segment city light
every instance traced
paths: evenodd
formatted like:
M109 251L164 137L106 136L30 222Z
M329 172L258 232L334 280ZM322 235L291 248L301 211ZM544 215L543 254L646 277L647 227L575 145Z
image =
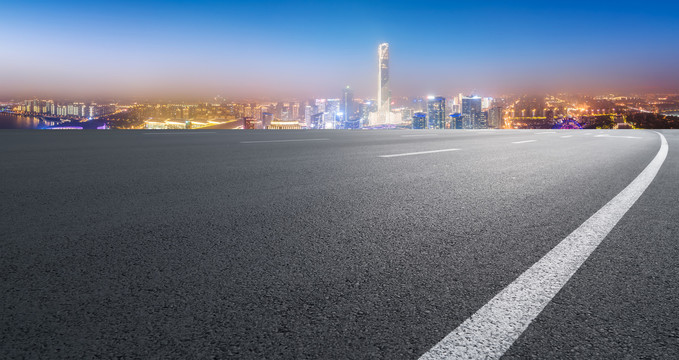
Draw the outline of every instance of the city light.
M188 103L182 102L140 102L103 104L92 101L63 102L50 99L31 99L4 104L1 111L5 114L28 118L20 122L32 124L37 128L73 129L80 128L107 129L358 129L454 129L553 128L639 128L647 126L647 121L653 121L638 115L652 113L671 127L679 111L679 95L664 94L660 96L651 94L640 97L628 97L612 94L594 97L581 95L549 94L543 96L509 95L483 96L477 93L439 96L430 93L424 96L393 96L391 87L390 58L390 43L382 43L377 46L376 70L377 86L375 97L356 98L350 84L342 88L340 98L330 97L304 101L292 100L257 102L228 101L218 95L209 102Z
M679 359L679 1L319 1L297 0L257 1L5 1L1 5L0 119L0 359L414 359Z

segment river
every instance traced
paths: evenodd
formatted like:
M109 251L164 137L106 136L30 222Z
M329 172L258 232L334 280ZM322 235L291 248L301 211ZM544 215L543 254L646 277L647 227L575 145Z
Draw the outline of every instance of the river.
M40 118L36 116L27 116L8 113L0 112L0 129L37 129L46 125L44 122L41 122Z

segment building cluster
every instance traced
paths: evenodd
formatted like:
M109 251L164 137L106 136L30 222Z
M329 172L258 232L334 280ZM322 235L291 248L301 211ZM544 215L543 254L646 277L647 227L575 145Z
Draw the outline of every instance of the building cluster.
M460 95L455 97L430 96L425 98L405 98L393 99L390 87L389 56L389 44L383 43L378 46L377 89L377 99L356 99L353 90L348 86L343 89L340 98L312 99L302 102L279 103L266 105L252 106L250 112L243 120L245 129L274 128L343 129L396 127L420 129L465 129L502 128L504 124L504 114L502 102L487 98Z
M299 101L256 103L226 103L222 99L216 98L214 103L195 104L191 105L180 104L150 105L146 128L199 128L215 125L226 125L230 128L257 129L348 129L371 128L460 129L498 128L504 127L502 103L489 98L461 95L448 98L440 96L432 96L420 98L392 98L390 86L389 57L389 44L383 43L378 46L377 91L377 99L359 99L355 97L354 92L349 86L343 88L339 98L317 98Z
M346 107L354 111L343 113L345 122L352 120L351 124L356 127L362 127L375 128L391 126L418 129L467 129L500 128L504 127L502 103L492 99L473 95L467 96L460 94L454 97L447 98L443 96L429 96L425 98L407 98L393 99L391 94L389 64L390 55L388 42L378 45L378 57L377 75L378 85L377 99L365 101Z
M19 105L15 106L14 111L25 114L50 116L64 118L81 118L94 119L116 112L116 104L104 104L76 102L68 103L59 103L52 100L43 100L33 99L31 100L25 100Z
M605 116L609 116L616 123L620 122L622 109L644 112L655 112L670 115L679 115L679 96L671 95L640 97L624 97L609 95L591 98L564 94L541 96L515 96L497 98L483 97L476 94L460 94L453 96L393 97L391 92L390 53L389 43L382 43L377 48L377 92L375 98L356 98L353 90L350 86L343 87L337 98L314 98L303 100L264 102L229 102L219 96L209 102L193 104L177 103L135 104L128 106L104 105L83 102L59 103L52 100L27 100L14 106L13 111L31 115L50 116L77 120L88 119L99 119L122 124L120 128L175 129L194 129L210 127L232 129L354 129L368 128L455 129L546 128L551 127L567 118L577 118L587 122L605 122Z

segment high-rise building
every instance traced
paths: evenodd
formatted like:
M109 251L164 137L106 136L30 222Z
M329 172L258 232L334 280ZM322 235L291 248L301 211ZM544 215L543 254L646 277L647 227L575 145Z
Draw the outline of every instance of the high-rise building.
M262 126L264 129L268 129L271 125L274 120L274 114L266 112L265 112L263 113L262 114Z
M421 112L417 112L413 114L412 119L412 129L424 129L428 126L426 125L427 121L427 114Z
M309 129L311 126L311 116L313 115L312 112L312 106L308 105L307 104L304 108L304 120L305 124Z
M469 97L461 97L461 112L463 120L463 128L468 129L475 129L484 128L487 126L482 123L482 101L481 97L475 96Z
M282 102L277 102L274 107L273 110L274 119L281 119L282 117L283 108L284 106Z
M300 118L300 105L298 102L294 102L290 104L290 114L291 120L299 120Z
M316 111L319 112L325 112L326 110L326 99L316 99L315 101Z
M361 121L361 125L364 126L369 126L370 124L369 119L370 121L371 114L377 111L376 108L376 102L374 101L368 101L361 103L359 106L359 117Z
M449 102L449 111L451 114L460 113L461 111L461 98L457 96L456 96L451 99L453 100Z
M335 129L339 128L337 125L338 115L340 112L340 105L341 99L326 99L326 105L325 112L327 113L326 122L326 128Z
M488 123L489 125L488 119L489 113L486 109L486 111L482 111L480 115L479 125L478 128L487 128L489 127Z
M391 99L389 69L389 43L381 43L378 48L378 93L377 100L378 112L386 114L390 113Z
M463 129L463 118L461 114L459 113L454 113L449 116L450 118L450 128L453 129Z
M245 116L247 117L243 117L243 128L246 129L256 129L257 127L257 121L255 117Z
M428 119L427 128L432 129L444 129L446 122L445 114L446 106L446 102L444 97L439 97L429 96L427 103L427 115Z
M114 104L98 105L94 102L89 108L88 116L93 119L114 113L116 110L116 105Z
M311 116L311 123L310 128L313 129L324 129L325 127L325 121L324 116L325 118L325 114L324 112L320 112Z
M343 89L342 97L340 107L341 118L341 122L344 126L353 116L355 111L354 108L354 94L352 89L348 86Z
M69 116L80 117L86 117L87 115L87 111L88 109L84 103L73 103L68 105L68 111L67 111Z
M414 112L412 108L405 107L400 109L402 117L402 119L405 121L409 120L407 119L412 119Z
M493 100L493 98L491 97L483 97L482 100L482 109L488 109L491 107Z
M503 119L503 108L500 106L492 106L488 111L488 119L489 127L495 128L498 129L502 128L504 124Z

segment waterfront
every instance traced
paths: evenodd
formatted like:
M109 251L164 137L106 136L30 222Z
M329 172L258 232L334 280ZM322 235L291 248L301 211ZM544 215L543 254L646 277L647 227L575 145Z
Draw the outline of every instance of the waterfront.
M27 116L8 113L0 113L0 129L36 129L43 125L39 117L35 116Z

